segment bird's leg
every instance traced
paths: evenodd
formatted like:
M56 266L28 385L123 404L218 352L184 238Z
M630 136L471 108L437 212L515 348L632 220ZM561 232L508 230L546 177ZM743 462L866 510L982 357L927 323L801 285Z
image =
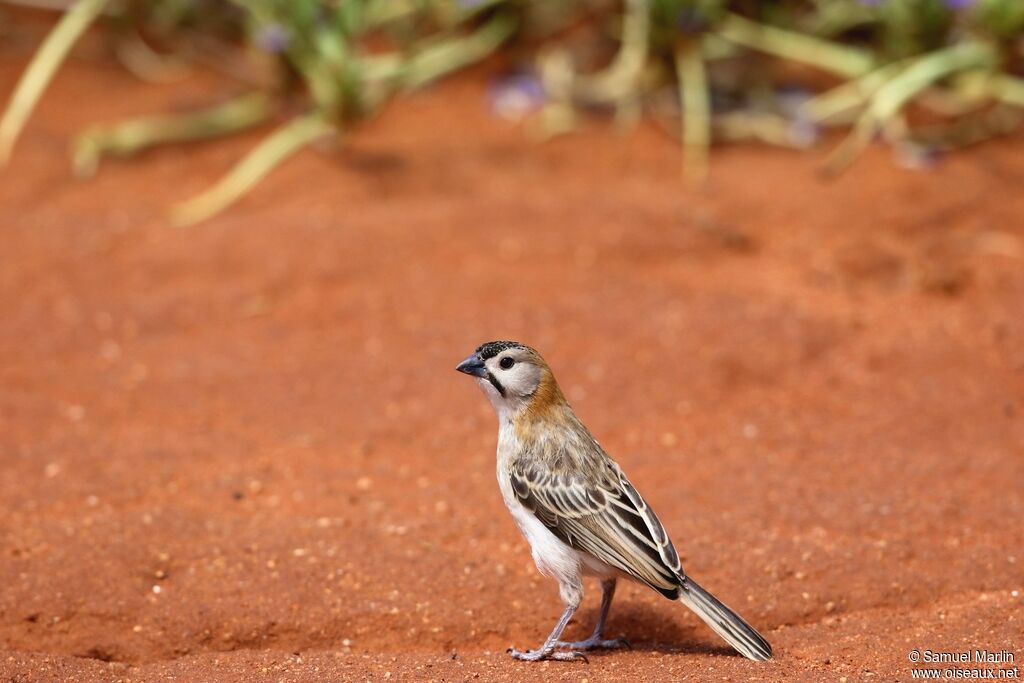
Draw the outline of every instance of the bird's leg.
M609 579L602 582L603 595L599 615L592 635L585 640L573 642L557 641L554 646L575 650L612 649L631 646L624 638L610 639L606 640L602 638L605 625L615 591L616 585L616 579Z
M565 627L578 607L578 603L568 603L563 613L544 643L537 650L521 651L511 647L508 651L514 659L526 661L538 661L547 659L568 661L577 659L588 660L581 652L569 651L555 651L555 646Z

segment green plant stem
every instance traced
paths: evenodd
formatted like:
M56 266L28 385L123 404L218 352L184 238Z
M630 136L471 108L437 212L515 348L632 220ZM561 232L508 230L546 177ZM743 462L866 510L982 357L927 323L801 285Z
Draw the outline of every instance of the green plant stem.
M917 99L917 103L942 117L956 118L970 114L986 107L994 100L999 101L992 90L992 71L988 69L977 69L957 74L941 87L932 87L922 92Z
M541 136L547 138L568 132L575 124L574 104L615 106L615 124L621 128L632 127L642 114L640 78L648 61L650 37L650 0L625 0L619 49L609 66L597 73L580 75L574 71L571 54L567 49L550 49L537 59L540 77L548 98L541 115Z
M72 145L72 163L77 176L88 176L94 173L103 156L125 157L157 145L199 140L242 131L267 120L273 111L270 94L259 92L247 94L206 109L177 115L161 115L144 117L123 121L112 125L92 127L76 137Z
M997 74L992 76L990 86L992 95L1001 102L1024 108L1024 80L1004 74Z
M424 10L424 3L420 0L372 0L367 4L365 19L367 25L376 27L415 17ZM434 16L445 20L446 24L454 25L471 18L491 8L501 4L505 0L479 0L473 3L446 3L431 8Z
M984 43L966 42L927 54L914 60L907 68L880 88L872 100L871 109L875 118L879 120L886 120L897 112L919 93L939 80L954 73L973 68L991 67L995 61L995 53L991 46Z
M611 64L604 70L598 73L576 79L574 85L574 98L591 103L612 103L619 106L635 96L637 83L648 57L650 26L650 9L648 0L625 0L622 30L621 46Z
M677 46L675 59L680 98L681 132L684 150L684 172L691 180L700 181L707 177L709 149L711 142L711 112L707 78L703 57L701 53L701 38L691 38L681 40Z
M884 129L909 101L939 80L961 71L980 68L989 68L995 63L995 52L989 44L974 42L966 42L932 52L910 60L907 66L879 88L849 135L831 155L826 164L826 171L833 173L839 172L847 166L867 147L878 132Z
M175 55L161 55L146 44L137 31L132 31L126 34L115 37L114 49L119 61L128 71L141 80L151 83L163 84L181 80L188 75L190 67L184 59Z
M401 84L406 89L416 89L488 56L510 37L515 30L517 22L510 16L498 15L469 36L450 39L425 47L413 56L402 70Z
M748 141L752 140L789 149L806 149L813 144L812 140L800 138L794 135L792 121L782 116L767 112L745 111L734 111L714 116L712 123L715 137L728 141Z
M489 55L511 36L516 27L516 21L511 17L499 15L489 21L470 35L433 41L416 49L411 50L412 56L407 58L397 54L365 56L361 58L362 72L366 88L363 97L367 109L375 108L397 90L415 90Z
M946 151L962 148L1008 134L1016 130L1024 120L1024 113L1018 108L1008 105L998 105L991 109L962 116L951 123L927 126L916 128L909 137L909 144Z
M802 106L802 112L808 119L818 123L824 123L856 109L863 107L877 91L896 75L905 65L901 62L895 62L881 67L859 77L848 81L809 100Z
M567 49L552 48L540 53L536 60L539 76L546 94L546 98L540 113L537 134L540 139L547 139L570 132L575 127L577 118L572 95L573 83L575 76L572 64L572 58Z
M173 212L173 221L179 225L191 225L212 217L235 202L259 182L276 166L306 145L331 133L335 129L318 112L292 119L262 141L241 160L211 188L199 195L178 205Z
M874 60L867 52L803 34L758 23L729 12L715 29L717 35L743 46L786 59L811 65L847 78L858 77L871 70Z
M8 106L0 123L0 167L8 162L13 148L29 116L58 68L76 41L102 12L109 0L80 0L65 13L46 37L16 86Z

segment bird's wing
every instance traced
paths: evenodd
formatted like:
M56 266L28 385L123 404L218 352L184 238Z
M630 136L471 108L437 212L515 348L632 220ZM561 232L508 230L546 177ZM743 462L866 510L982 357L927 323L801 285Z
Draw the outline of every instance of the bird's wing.
M658 518L617 466L610 461L600 474L591 477L570 473L555 473L533 463L513 465L510 474L513 489L520 502L560 539L574 549L587 553L674 599L685 580L677 552Z

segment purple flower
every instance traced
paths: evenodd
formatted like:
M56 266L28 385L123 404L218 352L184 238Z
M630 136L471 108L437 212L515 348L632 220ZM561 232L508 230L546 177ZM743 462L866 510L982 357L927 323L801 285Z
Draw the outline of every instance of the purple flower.
M776 103L781 113L788 118L795 118L800 115L806 104L814 97L814 93L804 87L796 85L782 85L776 93Z
M809 118L804 110L807 104L812 98L812 93L805 88L797 86L782 86L776 96L776 105L783 116L790 120L786 133L788 140L794 145L802 148L812 146L820 137L820 127L816 122Z
M290 41L290 36L287 30L279 23L261 25L257 31L254 40L255 44L261 49L267 52L278 54L283 53L287 48Z
M535 73L529 72L523 72L503 77L493 82L489 90L489 100L491 109L500 117L511 120L519 119L543 106L546 100L546 95L543 85Z
M821 133L819 125L806 117L800 116L791 121L786 130L786 137L790 143L799 148L807 148L812 146L820 139Z
M904 168L917 170L931 168L939 163L941 155L941 151L935 147L924 144L906 142L897 146L895 150L896 161Z

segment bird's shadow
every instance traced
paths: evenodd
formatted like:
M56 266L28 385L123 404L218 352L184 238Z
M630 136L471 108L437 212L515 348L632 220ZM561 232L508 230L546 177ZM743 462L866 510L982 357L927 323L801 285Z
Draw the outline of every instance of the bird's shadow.
M698 627L681 624L672 615L673 610L658 609L643 602L613 606L604 630L604 638L625 638L633 651L730 656L742 656L729 646L708 643ZM579 611L573 621L573 634L578 634L579 639L587 637L596 621L598 614L597 607ZM587 652L588 656L607 654L608 650ZM566 634L563 639L577 639L574 635Z

